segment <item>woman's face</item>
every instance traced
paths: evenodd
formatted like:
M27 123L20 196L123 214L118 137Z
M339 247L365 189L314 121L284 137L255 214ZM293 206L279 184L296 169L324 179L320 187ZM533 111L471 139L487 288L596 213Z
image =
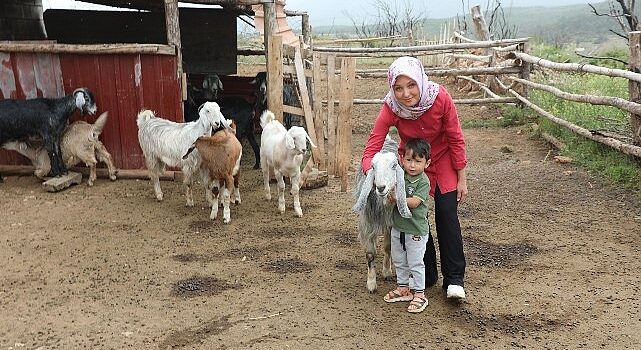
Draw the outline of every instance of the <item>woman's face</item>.
M400 103L407 107L412 107L419 103L420 97L420 91L417 83L412 79L403 75L397 77L395 82L392 88L396 99Z

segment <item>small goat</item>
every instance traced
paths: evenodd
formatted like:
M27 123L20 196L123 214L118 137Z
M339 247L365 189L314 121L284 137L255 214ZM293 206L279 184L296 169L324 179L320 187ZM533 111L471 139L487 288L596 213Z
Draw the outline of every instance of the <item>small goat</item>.
M294 126L288 130L277 120L271 111L267 110L261 116L261 124L262 128L260 156L264 182L265 196L267 200L271 200L270 185L269 187L270 175L273 173L277 181L278 193L278 211L283 214L285 210L285 201L284 197L285 187L283 176L289 176L291 187L291 194L293 195L295 215L299 217L303 215L300 203L299 191L300 189L301 164L303 159L303 155L307 150L308 139L312 147L316 147L312 142L308 134L302 127Z
M396 205L402 217L410 218L412 215L407 205L405 190L404 172L398 158L398 144L388 135L381 150L372 158L372 167L364 177L362 165L357 172L356 185L354 189L354 194L357 200L352 209L359 214L359 240L365 248L368 268L367 281L367 289L371 293L377 290L375 265L376 249L376 237L382 233L384 237L383 245L384 253L382 270L384 278L392 277L390 248L391 250L391 222L394 205L389 202L388 197L394 195L396 199Z
M230 214L230 199L232 191L235 197L234 201L239 205L241 201L239 187L240 165L242 154L242 147L235 135L235 125L230 119L230 123L231 132L225 129L216 132L211 136L200 136L184 157L188 157L193 150L197 149L202 159L201 168L204 173L203 179L206 185L207 193L207 199L211 205L211 210L210 217L213 221L217 218L218 212L219 189L222 187L223 221L226 224L231 221Z
M0 101L0 145L13 140L21 140L31 136L38 136L42 138L51 162L51 172L54 177L66 174L67 170L62 159L60 143L61 134L67 125L69 117L77 108L83 113L95 114L97 108L93 93L86 88L80 88L73 91L71 95L59 98L39 98L24 100L5 99Z
M69 125L62 134L60 146L63 160L66 167L71 167L76 165L81 162L90 168L90 174L87 182L89 186L92 186L97 177L96 172L96 166L99 160L107 165L110 180L116 180L116 170L111 156L104 145L99 139L99 137L107 121L108 112L103 112L98 118L94 124L90 124L84 121L77 121ZM51 171L51 164L47 152L42 143L41 139L34 143L22 141L14 141L8 142L3 145L4 149L14 150L30 159L35 168L34 175L39 178L45 177Z
M159 180L160 173L164 170L165 165L180 167L184 175L183 182L186 186L186 206L194 206L192 192L193 176L200 166L201 159L198 152L193 152L184 160L183 156L199 136L210 136L213 129L217 129L221 127L229 128L218 106L215 102L206 102L199 109L199 119L195 121L186 123L179 123L156 117L152 111L144 110L138 113L137 119L139 143L143 152L156 197L158 201L162 201L163 195Z

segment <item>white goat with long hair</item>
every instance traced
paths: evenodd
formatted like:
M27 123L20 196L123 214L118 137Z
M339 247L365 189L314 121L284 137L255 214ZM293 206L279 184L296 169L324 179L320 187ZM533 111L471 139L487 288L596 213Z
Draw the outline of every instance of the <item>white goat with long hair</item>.
M183 160L183 156L200 136L211 136L212 128L215 130L221 127L229 128L216 102L205 102L199 109L199 119L193 122L179 123L156 117L151 110L143 110L138 113L137 119L139 143L142 149L157 200L162 202L163 196L159 180L160 173L164 170L165 165L176 167L180 167L184 175L183 182L186 186L186 206L194 206L192 190L193 176L195 172L199 170L201 158L197 150L191 152L187 158Z
M294 126L288 130L277 120L271 111L267 110L261 115L260 119L263 130L261 135L260 162L263 174L264 182L265 198L271 201L271 196L269 183L271 174L273 174L277 181L278 195L278 211L283 214L285 210L285 201L284 197L285 189L285 185L283 176L289 176L291 187L291 191L294 201L294 212L297 217L303 217L299 194L300 189L301 165L304 154L307 150L308 139L312 147L316 147L303 127Z
M389 201L388 196L395 196L397 207L401 216L408 218L412 216L407 204L404 177L404 170L399 162L398 153L398 144L388 135L381 150L372 158L372 167L365 176L361 165L357 173L356 184L354 191L356 202L352 209L359 214L359 240L365 248L368 268L367 281L367 289L372 294L377 288L376 280L375 261L377 251L376 246L377 235L382 233L384 238L383 245L384 250L382 274L384 278L392 277L391 260L391 224L394 205Z

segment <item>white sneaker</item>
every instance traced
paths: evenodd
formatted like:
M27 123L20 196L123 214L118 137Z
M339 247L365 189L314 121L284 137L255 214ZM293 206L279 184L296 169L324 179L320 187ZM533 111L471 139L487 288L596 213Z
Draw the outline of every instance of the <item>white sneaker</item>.
M465 299L466 295L463 287L458 285L449 285L447 289L447 294L446 294L448 299Z

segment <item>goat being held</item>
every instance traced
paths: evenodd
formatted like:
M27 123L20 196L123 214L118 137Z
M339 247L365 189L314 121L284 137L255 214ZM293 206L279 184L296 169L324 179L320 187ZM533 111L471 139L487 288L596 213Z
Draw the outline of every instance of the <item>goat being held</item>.
M404 172L398 158L398 144L388 135L382 148L372 159L372 168L365 177L361 166L357 172L356 185L354 189L354 194L357 200L352 209L359 214L359 240L365 249L368 269L367 280L367 289L372 294L377 288L376 280L375 261L377 251L376 246L376 237L382 233L384 238L383 243L384 252L382 273L384 278L388 278L392 276L390 248L391 250L391 224L394 205L387 197L395 196L397 207L401 216L408 218L412 216L407 204L405 191Z
M66 174L67 170L63 161L60 146L60 137L68 122L69 117L78 108L82 114L95 114L97 108L93 93L86 88L80 88L73 91L71 95L59 98L39 98L24 100L5 99L0 101L0 145L12 140L21 140L31 136L38 136L42 138L51 163L51 174L55 177Z
M96 171L96 166L99 160L107 165L110 180L116 180L116 170L111 156L104 145L98 138L107 121L107 112L103 112L98 118L94 124L90 124L84 121L77 121L69 125L64 131L61 137L61 142L60 146L63 160L66 167L70 167L82 162L90 168L89 178L87 182L90 187L97 178ZM3 148L14 150L30 159L35 168L34 175L39 178L43 178L50 172L51 166L50 160L44 147L40 139L36 143L20 141L13 141L2 144Z
M304 154L307 150L308 139L312 147L316 147L312 142L304 128L295 126L288 130L277 120L271 111L267 110L261 115L261 125L263 129L261 137L261 147L260 151L261 165L264 180L265 198L271 201L271 196L269 183L271 174L273 174L277 181L278 195L278 211L283 214L285 210L285 201L284 197L285 189L285 185L283 176L289 176L291 187L291 194L293 195L295 215L299 217L303 215L299 196L301 169L300 169Z
M186 159L181 158L199 137L211 135L212 129L217 129L221 127L229 128L217 104L213 102L206 102L199 109L199 119L193 122L179 123L156 117L152 111L144 110L138 113L137 119L139 143L142 149L157 200L162 202L163 196L159 180L160 173L164 170L165 165L180 167L184 175L183 182L186 186L186 206L194 206L192 191L193 175L199 168L201 160L200 154L196 151L192 152Z

